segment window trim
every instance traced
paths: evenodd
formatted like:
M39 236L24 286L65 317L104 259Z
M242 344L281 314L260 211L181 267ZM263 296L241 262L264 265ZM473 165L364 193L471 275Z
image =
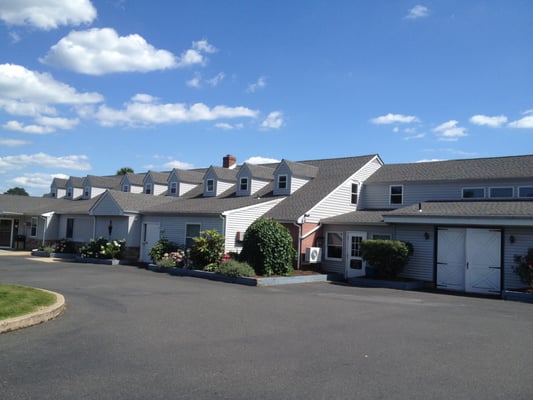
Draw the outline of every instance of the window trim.
M207 179L206 180L206 184L205 189L206 193L213 193L215 190L215 180L211 178ZM211 189L210 187L211 184Z
M186 223L185 226L185 244L184 242L185 248L192 248L192 243L190 247L188 245L187 247L188 241L189 238L191 243L192 241L193 243L193 238L198 236L187 236L189 232L188 231L189 226L198 226L198 235L202 230L202 228L200 223L194 223L190 222L192 223Z
M240 177L239 182L239 190L242 192L247 192L249 189L249 181L248 177ZM243 187L244 184L244 189Z
M359 198L359 192L360 184L357 182L352 182L351 185L351 197L350 201L352 205L357 205ZM354 191L354 185L356 188L355 194ZM355 197L355 203L354 200L354 195Z
M288 175L286 174L281 174L277 176L276 185L276 186L278 190L286 190L288 187ZM281 184L281 180L282 176L284 179L284 187L281 187L280 182Z
M31 217L30 233L30 237L37 237L38 219L38 217Z
M517 194L519 198L524 198L528 199L529 198L533 198L533 196L522 196L521 193L522 189L528 189L532 191L533 193L533 186L521 186L519 187L518 188L518 192Z
M178 193L178 183L175 181L171 182L170 181L169 193L172 195L177 195Z
M340 261L343 259L344 255L344 249L345 245L344 240L344 232L340 231L327 231L325 237L325 259L328 260L336 261ZM329 254L329 235L331 234L335 234L339 236L340 236L341 242L340 246L338 245L333 245L339 247L340 247L341 252L341 256L339 257L330 257Z
M152 194L152 183L146 183L144 189L144 193L149 195Z
M486 187L463 187L461 191L461 198L464 199L485 199L487 194L485 188ZM465 190L481 190L483 191L483 195L480 197L465 197L464 192L465 194Z
M404 187L404 185L389 185L389 205L403 205ZM401 193L399 194L393 194L392 192L392 188L396 188L397 187L401 188ZM400 202L392 202L393 196L398 197L400 198Z
M68 239L72 239L74 235L74 218L67 218L66 225L65 238Z
M496 186L494 187L489 187L488 192L489 198L496 199L505 199L514 198L515 196L514 186ZM511 195L509 196L493 196L492 194L492 190L494 189L510 189L511 191Z
M73 189L72 187L68 187L67 190L66 197L70 199L73 197Z
M125 184L122 186L122 191L125 192L129 192L129 185Z
M90 194L91 190L90 191L90 186L85 186L84 191L84 198L90 198Z

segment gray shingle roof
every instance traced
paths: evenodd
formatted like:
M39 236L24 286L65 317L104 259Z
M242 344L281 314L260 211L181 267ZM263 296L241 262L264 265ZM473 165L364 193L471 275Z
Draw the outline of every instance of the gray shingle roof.
M103 176L87 175L86 180L89 184L92 187L112 189L120 189L120 183L123 177L118 175L112 176Z
M174 201L177 199L175 197L167 196L155 196L142 193L133 193L114 190L109 190L101 196L111 196L121 209L126 212L141 212L146 209Z
M489 217L496 218L524 218L533 219L533 201L529 200L511 200L507 201L458 201L426 202L420 203L420 207L421 211L419 211L419 204L417 204L385 213L385 220L388 216L395 217L413 217L417 218L428 217L454 217L485 218Z
M181 183L182 182L196 184L201 184L203 181L204 175L206 170L205 169L199 170L191 170L177 169L177 168L172 171L178 176L178 177Z
M124 175L126 176L130 185L139 186L143 186L144 179L146 175L146 173L127 173Z
M246 163L242 166L246 165L252 175L252 179L253 178L265 180L273 180L274 178L274 168L258 165L254 164Z
M318 168L311 164L304 162L295 162L283 159L282 162L285 162L291 172L291 174L295 176L302 177L312 178L316 177L318 172Z
M315 178L311 180L267 213L265 216L282 221L294 221L303 215L333 190L375 157L377 155L368 155L364 156L304 161L299 162L299 164L305 164L319 169Z
M212 169L216 175L217 179L226 182L236 182L236 180L237 174L240 168L241 167L237 167L232 169L214 166L211 166L210 169Z
M164 172L148 171L147 176L150 175L152 178L153 183L161 185L167 185L170 172Z
M530 179L533 175L533 155L525 155L523 156L517 156L441 161L398 164L385 164L371 176L366 180L365 184L381 183L428 182L478 180L523 179Z
M56 188L60 188L65 189L66 187L67 179L59 178L57 178L57 177L53 179L51 186L55 186Z
M383 218L383 214L387 212L383 210L360 210L328 218L322 219L320 223L329 224L335 224L346 225L352 224L385 225Z
M34 216L53 211L59 214L86 214L101 195L89 200L72 200L52 198L48 198L25 196L0 195L0 214L8 215L10 214L29 215Z
M70 181L70 184L74 187L79 188L83 188L83 183L85 179L86 178L80 177L70 176L68 180L67 181L67 185Z

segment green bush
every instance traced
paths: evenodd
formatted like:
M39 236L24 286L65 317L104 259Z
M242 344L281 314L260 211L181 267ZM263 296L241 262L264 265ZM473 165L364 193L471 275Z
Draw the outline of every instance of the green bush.
M250 225L246 231L243 240L243 248L241 254L241 260L248 262L253 268L258 275L270 276L271 275L290 275L293 271L293 262L296 256L296 252L293 246L292 238L287 228L278 222L268 218L260 218Z
M254 270L248 263L236 261L236 260L231 259L227 261L219 264L216 272L226 276L237 277L251 277L256 275Z
M533 288L533 248L529 248L526 255L523 256L517 255L514 256L514 260L516 264L514 268L514 272L520 276L522 282Z
M168 253L164 253L162 257L156 261L156 265L169 268L174 267L184 267L185 257L183 249L176 249L178 250Z
M412 252L412 245L405 242L392 240L363 240L361 243L361 254L363 258L370 266L376 268L378 276L387 279L395 279L399 273L403 270L408 261L409 256Z
M215 230L206 230L200 232L200 236L193 238L193 245L191 249L190 256L191 261L193 262L194 268L201 269L210 264L219 263L224 255L225 243L225 238Z
M87 243L81 247L80 252L81 256L85 258L112 259L118 259L122 258L122 253L124 249L125 245L125 240L115 240L109 241L103 237L100 237L96 239L92 239Z
M163 258L164 254L169 254L178 250L179 248L178 244L170 241L166 238L161 238L156 243L149 251L150 256L154 263L156 263Z

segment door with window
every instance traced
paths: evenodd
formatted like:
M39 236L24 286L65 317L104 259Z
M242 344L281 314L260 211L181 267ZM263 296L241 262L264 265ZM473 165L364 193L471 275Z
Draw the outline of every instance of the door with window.
M141 254L141 261L150 263L152 260L150 255L150 251L153 246L159 241L160 237L160 224L156 222L149 222L143 224L142 229Z
M10 248L12 243L12 236L13 228L12 230L13 220L9 219L0 219L0 248Z
M355 277L364 276L366 272L365 269L366 264L361 255L361 245L362 241L367 239L367 232L348 232L347 237L347 251L346 258L345 275L346 279Z

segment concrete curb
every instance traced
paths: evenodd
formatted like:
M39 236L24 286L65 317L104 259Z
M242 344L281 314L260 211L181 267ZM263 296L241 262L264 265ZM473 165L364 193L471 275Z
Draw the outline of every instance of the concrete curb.
M55 318L62 314L66 308L66 303L63 295L61 294L43 289L37 288L37 289L56 295L56 303L33 313L3 320L0 320L0 334L6 332L17 330L39 324Z

